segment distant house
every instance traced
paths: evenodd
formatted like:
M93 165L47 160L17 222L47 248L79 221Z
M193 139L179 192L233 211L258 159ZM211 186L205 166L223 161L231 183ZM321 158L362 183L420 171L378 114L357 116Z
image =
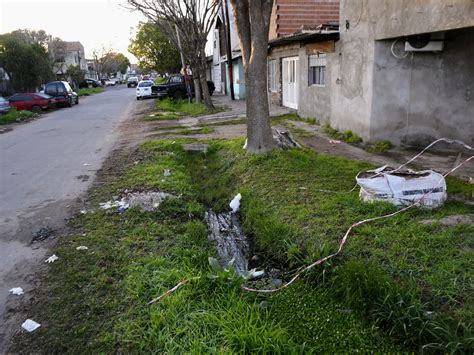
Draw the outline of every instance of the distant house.
M459 0L452 2L440 0L413 1L393 0L369 0L365 2L328 0L275 0L270 31L268 62L269 101L296 109L301 116L315 117L341 130L351 130L367 141L387 139L396 144L421 145L440 137L460 139L470 144L474 143L474 23L474 8L471 0ZM339 17L342 22L338 30Z
M229 94L230 90L229 76L227 60L227 36L225 30L225 19L220 11L215 22L213 37L213 49L212 74L211 76L217 91L227 94ZM244 99L246 94L245 81L242 58L237 30L234 16L233 15L232 7L229 0L226 0L229 11L230 45L232 56L233 78L232 84L234 89L234 94L237 99Z
M66 42L65 56L60 62L55 65L53 70L55 75L59 77L64 77L67 71L68 65L79 66L84 72L88 72L88 65L85 56L84 46L78 41L72 42Z

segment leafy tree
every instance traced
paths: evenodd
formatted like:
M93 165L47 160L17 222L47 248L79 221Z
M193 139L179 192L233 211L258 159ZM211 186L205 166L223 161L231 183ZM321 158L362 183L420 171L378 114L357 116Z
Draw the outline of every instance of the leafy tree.
M128 49L139 61L139 65L143 70L148 71L154 70L160 73L171 72L179 72L181 65L179 54L179 50L176 44L171 41L159 28L159 27L150 22L139 23L138 31L134 39L132 39Z
M94 63L94 67L101 77L105 75L105 76L114 75L118 72L125 74L127 69L130 65L130 60L121 53L116 53L110 50L103 48L100 54L96 49L93 53Z
M208 35L214 24L218 9L219 2L216 0L126 0L131 8L140 12L156 25L159 26L161 31L166 34L168 38L176 43L181 42L181 48L184 56L191 65L193 72L194 79L200 81L195 85L196 95L197 102L199 86L201 87L203 99L206 106L210 110L215 109L207 86L206 75L207 64L206 60L205 47Z
M0 67L4 68L8 75L15 91L33 91L44 83L52 79L52 75L48 53L44 45L39 42L29 41L21 33L8 33L0 36Z
M75 66L71 65L69 65L66 73L71 79L75 88L78 88L79 84L84 80L85 76L85 72L81 69L79 65Z

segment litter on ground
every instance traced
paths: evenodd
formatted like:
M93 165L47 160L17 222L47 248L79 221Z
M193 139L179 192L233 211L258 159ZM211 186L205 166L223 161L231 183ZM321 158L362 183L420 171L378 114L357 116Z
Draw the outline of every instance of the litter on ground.
M152 211L159 207L160 204L166 199L176 197L173 195L168 193L157 191L152 191L148 192L140 192L128 193L123 197L119 200L112 201L108 201L104 203L100 203L100 207L103 209L118 208L119 212L122 213L129 208L138 206L142 212L147 211Z
M23 295L24 293L23 289L20 287L15 287L11 289L10 288L9 293L10 293L14 295Z
M34 331L41 326L40 324L30 319L27 319L21 326L21 327L29 332L33 332Z
M164 169L163 175L166 177L172 176L171 175L171 173L169 169Z
M52 235L53 231L50 227L42 227L37 231L33 233L33 238L32 242L36 242L45 240L46 239L50 236Z
M240 193L238 193L232 200L229 205L232 210L233 213L236 213L239 209L240 205L240 201L242 197Z
M57 257L54 253L53 255L49 257L49 258L44 261L47 263L52 263L59 259L58 256Z
M89 166L92 164L88 163L84 163L83 166Z
M446 189L446 182L442 175L431 170L416 172L412 170L395 171L392 167L384 166L377 169L363 172L360 172L355 179L360 187L360 198L364 201L386 201L396 205L407 205L418 202L421 207L430 209L439 207L443 205L447 198Z
M80 246L76 247L76 250L88 250L88 247L86 246Z

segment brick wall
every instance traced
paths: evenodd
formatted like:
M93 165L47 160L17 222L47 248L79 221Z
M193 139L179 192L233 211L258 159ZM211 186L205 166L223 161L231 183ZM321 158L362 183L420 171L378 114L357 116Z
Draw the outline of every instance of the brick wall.
M273 28L275 36L273 37L279 37L286 36L300 30L303 25L335 24L339 24L339 0L275 0L275 8L274 8L276 24L276 28ZM272 36L272 31L270 31L270 39Z

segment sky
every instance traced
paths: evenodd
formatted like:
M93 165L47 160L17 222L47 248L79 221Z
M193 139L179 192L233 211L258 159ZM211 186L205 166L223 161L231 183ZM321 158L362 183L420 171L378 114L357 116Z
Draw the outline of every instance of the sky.
M86 57L90 58L94 49L100 50L104 47L122 53L128 57L132 63L137 63L136 58L126 50L130 40L134 35L138 23L145 20L143 16L136 12L131 12L119 5L126 5L126 0L0 0L0 34L10 32L19 28L37 30L43 29L49 34L67 41L78 41L82 43L85 49Z

